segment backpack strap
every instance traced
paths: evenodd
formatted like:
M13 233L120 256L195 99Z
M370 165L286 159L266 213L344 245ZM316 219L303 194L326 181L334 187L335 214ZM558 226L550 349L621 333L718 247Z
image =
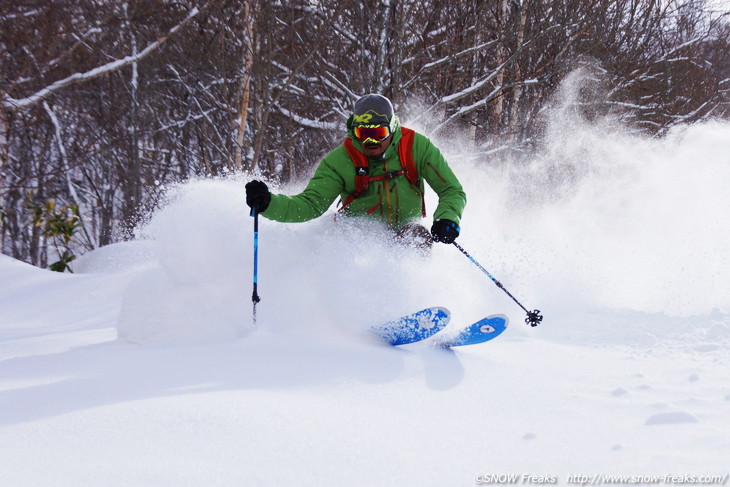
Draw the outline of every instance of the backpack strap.
M418 175L413 156L414 131L405 127L401 127L402 135L398 148L399 159L402 167L407 178L412 185L418 185Z
M421 189L417 170L413 156L413 148L415 132L414 130L403 127L401 127L402 135L398 148L399 158L405 174L411 185L416 187L421 194L422 206L422 217L426 217L425 198L423 190Z
M367 156L356 149L350 138L344 140L344 146L355 167L355 192L349 195L343 202L341 208L337 211L341 211L353 201L364 193L367 189L370 181L369 172L369 165Z
M402 169L395 171L389 172L380 176L370 177L369 172L369 165L367 156L356 149L350 138L345 139L343 144L355 167L355 192L351 194L343 201L341 206L338 211L341 211L364 193L367 189L370 182L379 181L386 179L392 179L397 176L401 175L405 175L411 185L416 186L421 193L422 201L422 216L426 217L425 199L420 187L418 174L413 156L413 145L415 132L411 129L401 127L401 138L398 147L398 154ZM368 214L374 212L380 204L368 210Z

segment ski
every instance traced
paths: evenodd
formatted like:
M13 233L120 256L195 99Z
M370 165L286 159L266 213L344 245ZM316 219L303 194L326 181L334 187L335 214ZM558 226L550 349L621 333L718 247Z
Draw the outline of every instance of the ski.
M441 307L431 307L386 323L371 328L371 331L378 337L390 344L396 346L420 341L430 337L444 328L448 323L450 319L450 313L448 309Z
M456 332L440 334L434 337L432 344L437 347L446 348L483 343L497 337L504 332L507 328L509 320L507 316L500 314L486 317Z
M451 332L442 332L450 320L450 313L448 309L440 307L431 307L372 328L371 331L379 338L394 346L403 345L418 342L433 337L429 343L435 347L446 348L478 344L494 339L505 331L509 321L507 316L500 314L491 315L459 330Z

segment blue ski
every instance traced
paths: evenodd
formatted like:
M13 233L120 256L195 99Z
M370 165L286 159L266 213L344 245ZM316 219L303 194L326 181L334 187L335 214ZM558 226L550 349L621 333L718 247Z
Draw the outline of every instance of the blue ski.
M450 313L447 308L437 307L431 307L372 328L371 330L374 334L388 343L395 346L411 343L423 340L435 334L441 330L448 324L450 317Z
M509 321L507 316L499 314L487 317L459 331L437 335L432 342L434 346L447 348L482 343L494 339L506 330Z

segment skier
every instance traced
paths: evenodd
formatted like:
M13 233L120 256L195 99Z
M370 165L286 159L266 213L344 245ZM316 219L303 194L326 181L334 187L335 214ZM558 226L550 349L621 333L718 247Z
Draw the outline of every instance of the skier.
M466 196L460 183L440 152L427 137L401 126L389 99L379 94L369 94L359 99L346 123L348 139L323 158L304 191L294 196L271 193L265 183L254 179L246 185L246 203L265 217L280 222L301 222L313 219L323 214L339 195L343 203L338 212L350 216L368 215L378 219L395 232L396 240L420 248L430 248L432 241L452 244L460 232L459 222L466 202ZM424 179L439 197L430 234L426 228L414 222L426 216L424 200Z

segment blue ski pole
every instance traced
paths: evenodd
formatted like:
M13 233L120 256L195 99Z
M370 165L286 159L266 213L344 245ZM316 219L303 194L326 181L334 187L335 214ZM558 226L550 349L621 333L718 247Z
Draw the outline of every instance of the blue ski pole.
M252 296L253 308L253 324L256 325L256 309L257 303L261 300L257 292L258 270L258 212L256 207L251 208L251 214L254 218L254 252L253 275L253 292Z
M533 327L537 326L543 320L543 316L540 314L540 310L528 311L505 287L480 264L462 247L457 242L453 242L456 248L462 252L466 256L484 273L517 304L527 313L526 323Z

